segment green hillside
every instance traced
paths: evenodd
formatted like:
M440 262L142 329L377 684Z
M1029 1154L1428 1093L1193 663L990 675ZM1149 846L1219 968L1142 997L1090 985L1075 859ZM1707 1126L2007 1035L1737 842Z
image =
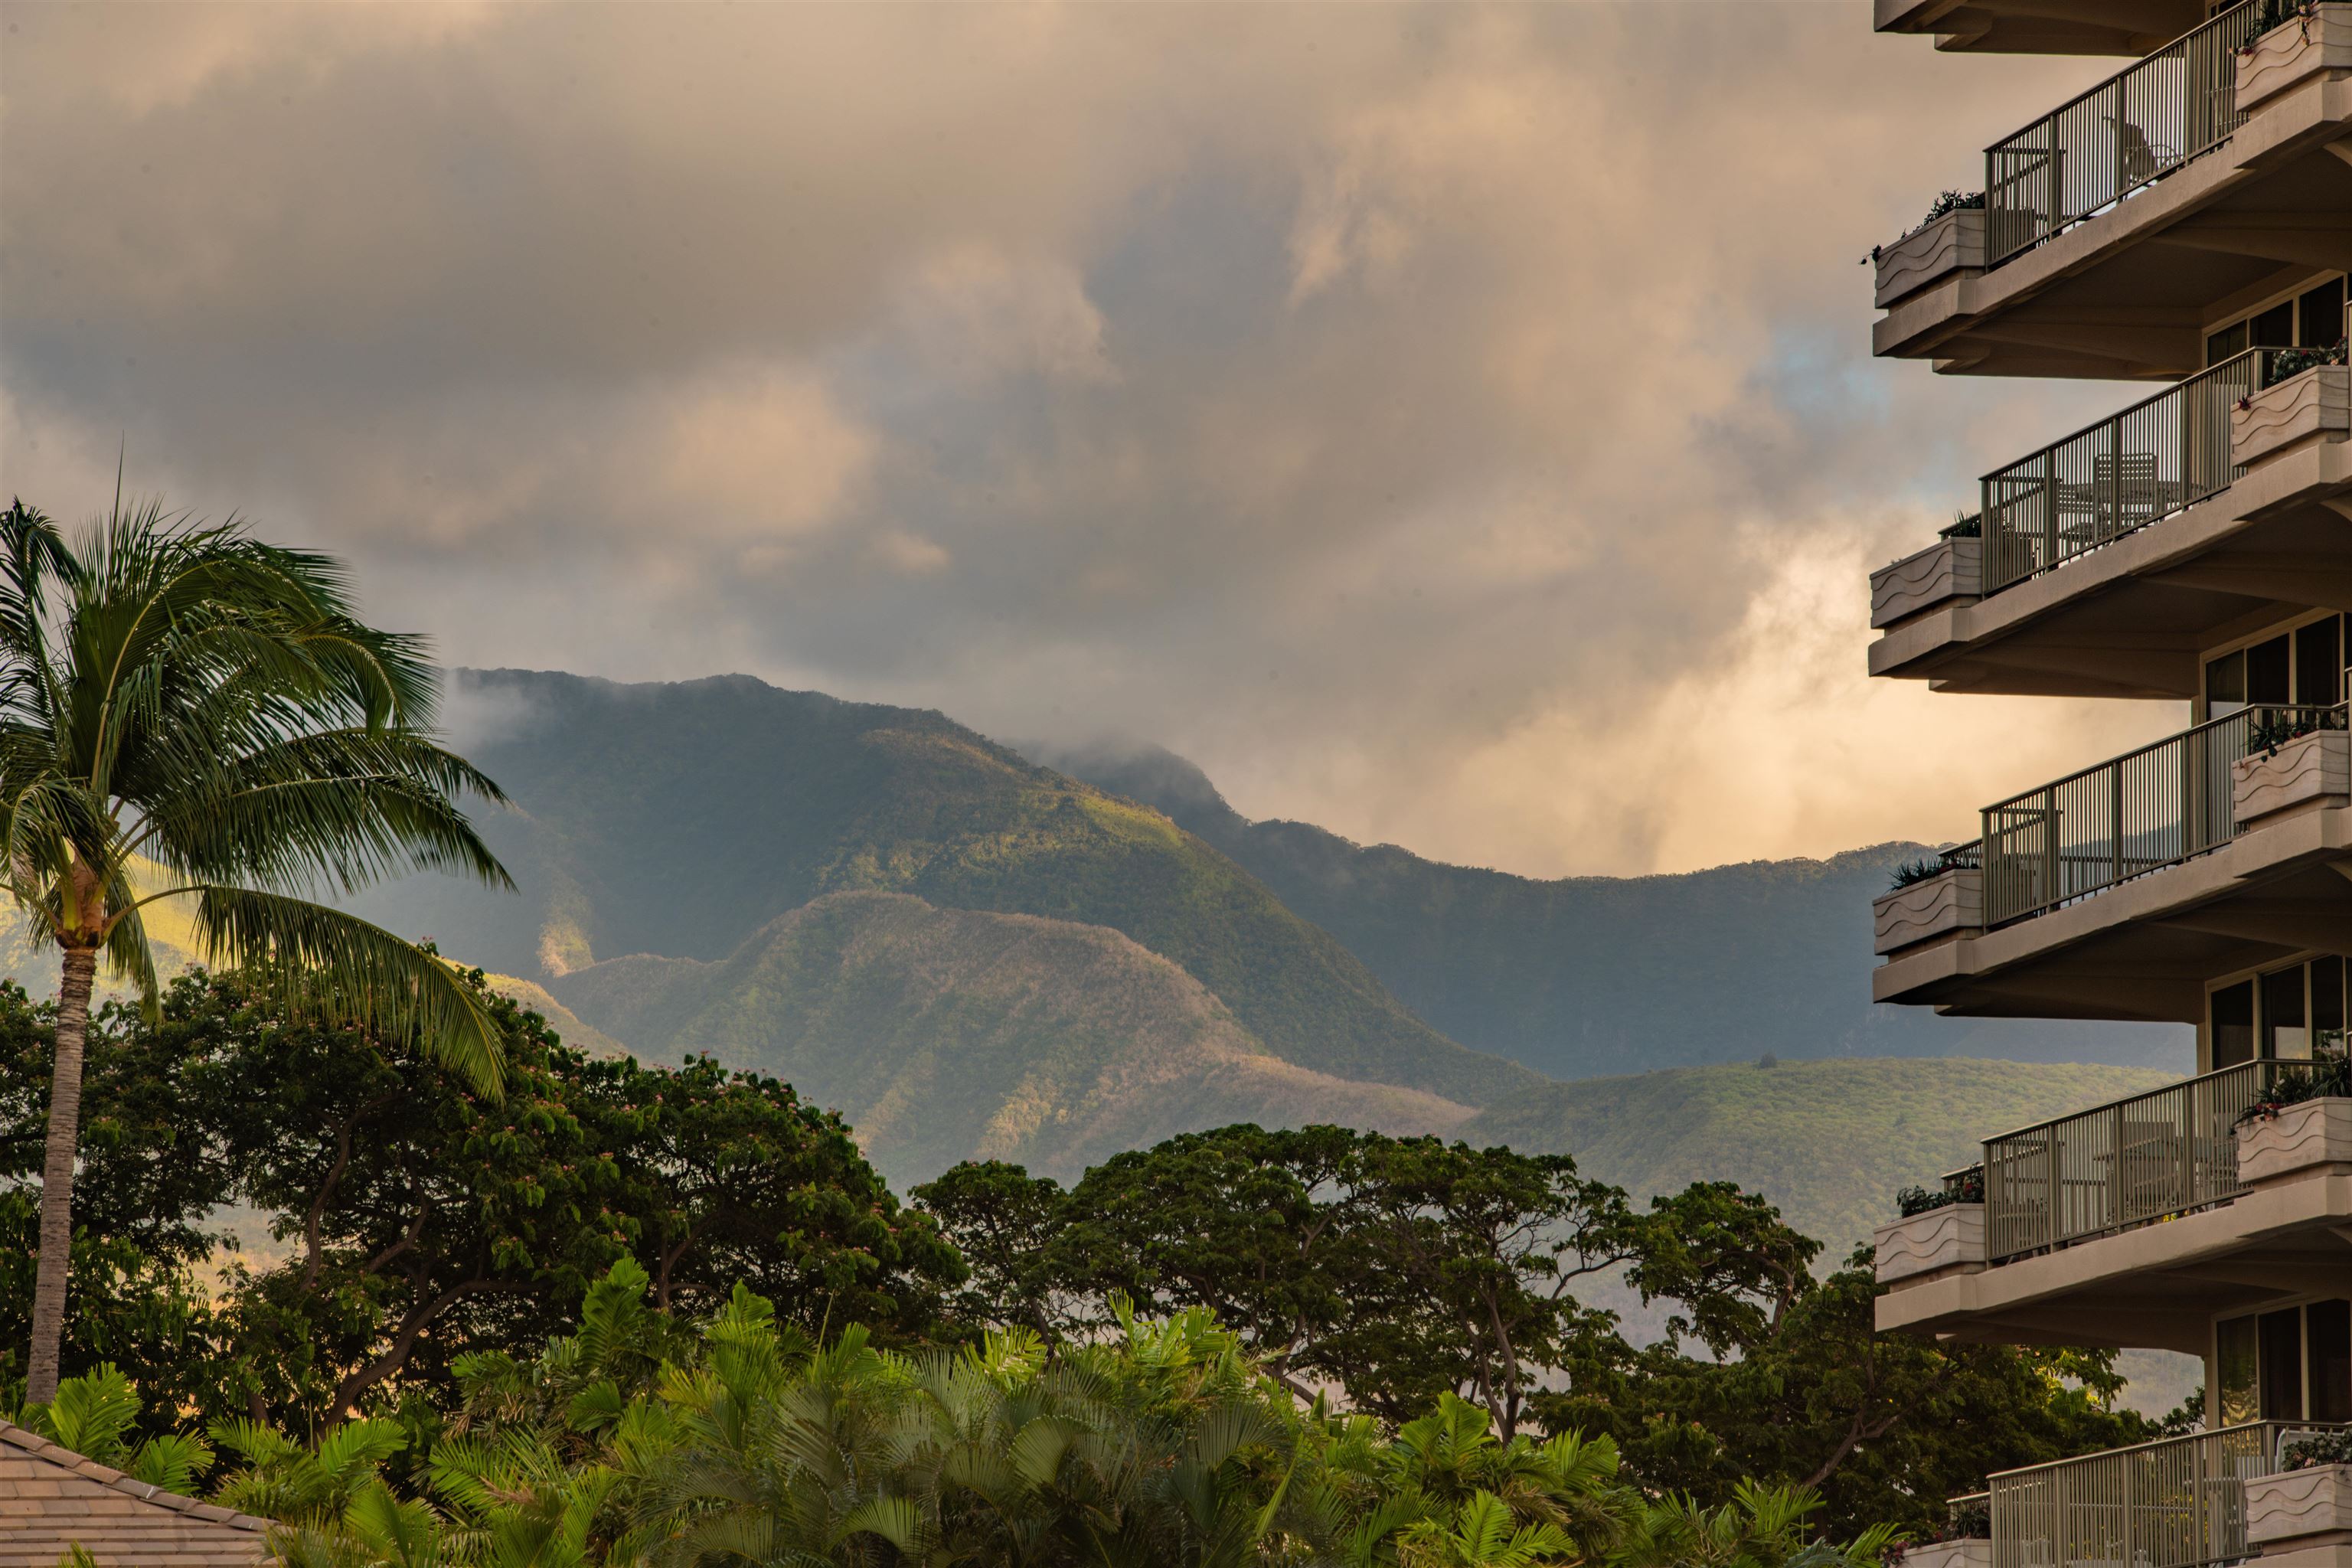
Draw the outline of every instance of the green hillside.
M772 919L825 893L854 889L909 892L938 907L1024 914L1112 928L1179 964L1223 1001L1268 1051L1309 1069L1484 1102L1538 1081L1520 1067L1461 1048L1408 1012L1337 940L1289 911L1264 885L1160 814L1036 766L938 714L783 691L744 677L631 687L558 674L457 671L456 707L488 716L464 745L520 805L484 825L524 889L521 902L441 879L416 879L356 900L362 912L505 973L549 975L620 953L723 959Z
M1505 1143L1531 1152L1569 1152L1586 1172L1643 1194L1674 1192L1696 1179L1728 1179L1766 1194L1800 1229L1826 1242L1834 1262L1894 1215L1895 1191L1975 1161L1982 1139L2173 1081L2173 1074L2145 1068L1961 1059L1864 1058L1712 1066L1556 1084L1486 1110L1455 1131L1465 1141Z
M1114 1152L1188 1131L1249 1120L1277 1126L1329 1121L1396 1131L1441 1131L1463 1121L1470 1109L1418 1090L1341 1080L1270 1056L1222 1002L1178 966L1110 930L1032 917L940 909L906 895L853 892L827 895L775 921L725 962L625 956L551 981L553 995L591 1024L657 1059L709 1050L729 1064L783 1075L816 1101L844 1110L876 1163L902 1188L967 1157L1003 1157L1068 1179Z
M1393 846L1363 847L1308 823L1247 820L1196 766L1160 748L1030 748L1046 764L1158 809L1246 869L1299 915L1338 937L1400 1000L1453 1039L1564 1079L1752 1058L1768 1050L1785 1057L1958 1055L2188 1068L2192 1038L2185 1027L2074 1021L1948 1019L1927 1009L1873 1005L1870 900L1886 889L1894 866L1925 852L1917 844L1886 844L1820 859L1759 861L1672 876L1539 879L1432 861Z

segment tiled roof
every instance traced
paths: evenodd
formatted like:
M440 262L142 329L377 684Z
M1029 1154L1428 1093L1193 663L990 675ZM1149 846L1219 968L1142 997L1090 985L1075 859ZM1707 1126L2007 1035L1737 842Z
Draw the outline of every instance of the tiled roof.
M102 1568L250 1568L267 1556L267 1521L159 1489L83 1458L20 1427L0 1420L0 1568L54 1568L69 1546L84 1546Z

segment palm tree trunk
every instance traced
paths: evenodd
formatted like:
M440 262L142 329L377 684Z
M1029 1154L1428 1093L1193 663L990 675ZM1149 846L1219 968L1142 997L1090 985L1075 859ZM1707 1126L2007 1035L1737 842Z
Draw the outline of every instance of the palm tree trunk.
M72 1227L72 1200L89 1012L97 960L95 949L70 947L65 950L58 1012L39 1222L38 1256L32 1309L26 1402L46 1405L54 1399L59 1379Z

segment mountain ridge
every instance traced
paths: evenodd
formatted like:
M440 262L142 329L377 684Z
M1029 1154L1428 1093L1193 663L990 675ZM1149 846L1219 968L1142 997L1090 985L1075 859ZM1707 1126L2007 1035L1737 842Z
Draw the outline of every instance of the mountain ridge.
M1933 851L1900 841L1846 850L1824 859L1752 860L1694 871L1625 878L1579 876L1548 879L1433 860L1394 845L1360 845L1311 823L1244 817L1195 764L1157 745L1032 746L1030 755L1109 792L1155 807L1248 870L1301 917L1331 932L1408 1007L1464 1046L1516 1059L1556 1079L1609 1076L1657 1068L1780 1057L1952 1056L2188 1068L2194 1037L2183 1026L2055 1020L1958 1019L1871 1002L1872 899L1885 890L1896 865Z
M1050 771L937 713L780 690L745 676L628 686L553 672L454 670L449 679L457 707L488 720L465 748L518 805L483 816L483 832L527 889L522 906L483 891L415 879L353 899L360 912L501 973L552 979L617 952L719 961L770 921L831 891L908 892L937 907L1031 915L1113 929L1179 964L1221 999L1269 1052L1315 1072L1420 1089L1472 1104L1541 1082L1527 1067L1458 1046L1402 1005L1339 940L1295 913L1243 868L1156 810Z

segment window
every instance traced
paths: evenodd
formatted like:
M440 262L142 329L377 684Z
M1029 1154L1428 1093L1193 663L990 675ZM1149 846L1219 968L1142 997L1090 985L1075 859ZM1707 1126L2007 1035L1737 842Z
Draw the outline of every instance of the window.
M2254 1060L2254 984L2249 980L2217 991L2211 994L2210 1007L2211 1047L2210 1069L2217 1071Z
M2240 649L2208 661L2205 668L2205 718L2210 719L2223 717L2246 706L2245 650Z
M2298 300L2297 344L2304 347L2330 347L2346 337L2346 279L2338 279L2303 294Z
M2308 1059L2312 1054L2305 1008L2305 968L2301 964L2263 975L2261 982L2261 1018L2262 1056L2273 1059Z
M2335 1422L2352 1421L2352 1302L2338 1298L2223 1321L2216 1325L2215 1364L2218 1414L2221 1426L2238 1425L2255 1420Z
M2311 1024L2315 1048L2328 1055L2342 1051L2347 1024L2346 963L2341 956L2312 960L2308 967L2311 974Z
M2292 701L2292 638L2282 635L2245 649L2247 702L2256 705L2284 705Z
M2303 1316L2301 1309L2292 1308L2260 1315L2258 1321L2260 1373L2260 1418L2267 1420L2300 1420L2304 1415Z
M2300 627L2294 632L2294 702L2303 706L2331 707L2339 702L2344 667L2340 617L2332 616Z
M2253 317L2249 324L2252 347L2292 347L2294 343L2295 303L2292 300L2283 301Z
M2341 1055L2347 1048L2347 1014L2352 1014L2352 964L2341 956L2327 956L2293 963L2210 992L2208 1004L2209 1071L2219 1071L2260 1058L2298 1060Z
M2309 1419L2321 1422L2352 1423L2352 1300L2340 1300L2309 1304L2305 1309L2309 1363L2310 1404Z
M2249 705L2333 707L2343 702L2347 695L2347 630L2343 615L2326 615L2248 646L2211 656L2204 663L2200 721L2224 717Z
M2260 1418L2258 1371L2259 1360L2256 1322L2252 1317L2223 1321L2216 1326L2218 1423L2224 1426L2247 1424Z
M2217 365L2252 348L2328 347L2346 337L2347 279L2339 276L2208 332L2206 346L2206 366Z

